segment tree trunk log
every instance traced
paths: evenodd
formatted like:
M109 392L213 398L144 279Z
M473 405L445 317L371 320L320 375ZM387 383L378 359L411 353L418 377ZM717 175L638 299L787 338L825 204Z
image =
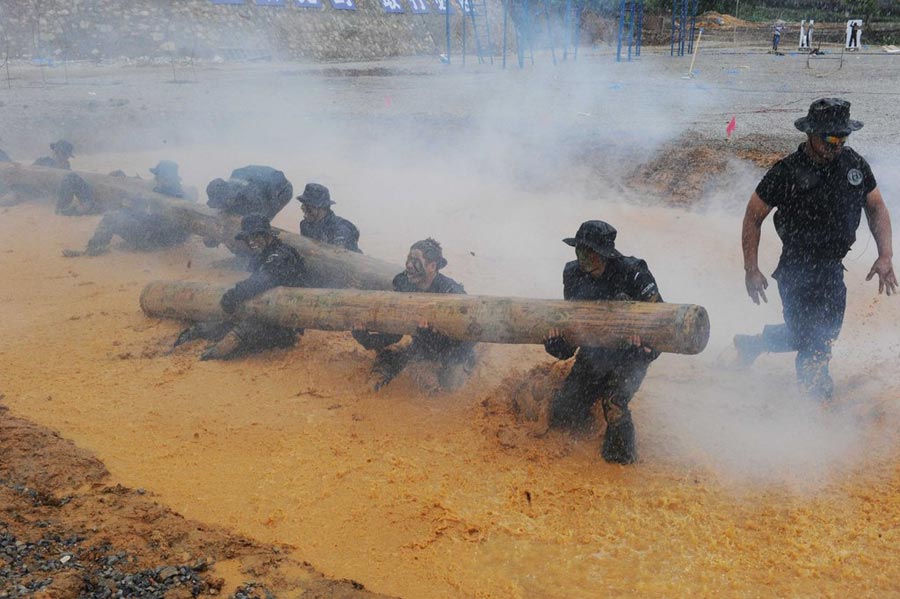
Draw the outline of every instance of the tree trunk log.
M640 335L646 345L662 352L697 354L705 348L709 337L709 322L706 310L698 305L636 302L601 302L550 300L447 294L293 288L278 287L245 302L235 316L239 318L251 317L288 327L348 331L358 322L371 331L399 334L415 334L419 320L427 320L437 331L460 340L514 344L540 344L550 328L559 328L570 343L588 346L624 347L632 335ZM148 316L193 320L222 320L228 317L220 310L219 301L226 287L203 283L158 281L147 285L140 296L141 307Z
M223 214L202 204L170 197L152 191L151 182L92 173L77 172L92 188L96 200L108 209L122 206L143 209L168 217L193 233L223 244L230 248L237 247L234 237L240 230L240 217ZM380 260L308 239L296 234L279 229L281 239L297 249L304 258L308 269L318 285L326 287L391 290L393 277L404 269ZM2 162L0 166L0 181L17 189L25 189L39 197L56 198L61 180L72 171Z

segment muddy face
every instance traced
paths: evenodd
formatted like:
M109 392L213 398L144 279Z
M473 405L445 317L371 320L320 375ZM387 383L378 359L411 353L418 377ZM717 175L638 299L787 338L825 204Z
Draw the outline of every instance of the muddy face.
M427 288L430 284L437 272L437 262L428 262L420 249L411 249L407 257L405 269L408 279L415 285L421 288Z
M259 252L266 248L270 241L270 236L262 233L258 233L249 236L246 243L252 251Z
M576 255L580 269L595 278L600 277L605 272L606 264L606 260L593 250L585 246L576 246Z
M317 207L305 203L300 206L304 216L304 220L308 222L315 223L319 222L327 216L328 212L328 207Z

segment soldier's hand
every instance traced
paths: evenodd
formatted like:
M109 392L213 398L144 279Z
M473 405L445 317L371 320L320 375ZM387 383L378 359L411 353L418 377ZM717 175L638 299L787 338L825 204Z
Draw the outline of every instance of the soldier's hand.
M420 332L429 331L433 331L433 326L431 322L424 318L420 318L418 322L417 326Z
M361 321L357 321L352 324L351 332L358 333L367 333L368 331L364 323L360 322Z
M646 354L652 353L653 349L650 347L644 345L642 339L640 335L632 335L629 339L630 344L636 349L642 350Z
M545 344L555 339L562 338L563 336L561 329L557 328L551 328L546 335L543 340Z
M224 293L220 301L220 305L223 311L227 314L232 314L236 311L239 302L236 300L235 295L233 289L230 289Z
M879 257L875 262L867 276L866 281L870 280L877 274L879 278L879 287L878 294L885 292L889 296L898 291L898 282L890 259Z
M767 303L767 298L765 292L768 286L767 279L757 267L756 269L747 270L745 276L745 283L748 294L754 303L760 305L760 298L762 298L763 302Z

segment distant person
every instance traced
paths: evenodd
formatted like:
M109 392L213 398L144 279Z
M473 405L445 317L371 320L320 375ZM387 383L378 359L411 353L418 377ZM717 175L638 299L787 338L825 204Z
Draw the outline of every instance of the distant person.
M388 384L412 362L428 362L435 365L439 387L443 390L453 390L462 385L475 367L474 343L454 339L434 330L430 322L420 321L411 343L404 347L389 348L402 340L403 335L370 332L361 326L355 326L352 335L365 349L377 351L372 371L376 378L374 387L376 391ZM393 278L393 290L399 292L466 294L463 286L439 272L448 262L443 258L441 245L433 239L429 238L412 244L407 257L405 270Z
M306 272L303 260L296 249L278 239L278 231L272 228L267 218L262 215L248 215L241 220L241 231L235 238L247 244L252 253L251 276L225 292L220 303L222 310L229 315L234 315L241 303L275 287L306 287ZM198 323L182 332L175 343L176 347L188 341L201 338L216 341L201 354L201 360L228 359L242 354L276 348L285 348L293 346L302 330L271 324L251 318L234 321Z
M150 251L174 246L185 242L190 236L191 232L178 222L169 217L140 208L125 207L107 213L101 220L83 252L72 250L64 250L65 257L75 257L84 255L93 256L105 253L114 237L119 236L128 248L140 251ZM155 167L150 169L155 181L154 191L175 198L180 198L184 196L177 164L171 161L163 160ZM84 187L79 193L93 197L86 183L78 177ZM57 211L61 211L58 203Z
M861 216L864 211L879 254L865 280L878 276L880 293L895 294L898 286L892 263L892 240L890 216L867 160L845 145L851 132L861 129L864 123L850 119L850 103L838 98L824 98L811 103L807 116L795 121L796 128L808 135L797 151L776 163L765 175L750 198L743 221L742 238L746 288L752 302L767 301L765 293L768 283L758 266L758 251L763 221L775 209L775 227L783 246L777 268L772 276L777 280L783 308L784 324L766 326L760 335L736 335L734 339L740 365L750 365L762 352L797 352L795 363L797 378L802 390L814 398L827 402L833 398L833 382L828 369L833 345L841 331L846 305L843 259L854 243Z
M71 170L69 159L74 157L74 147L71 142L64 140L60 140L50 144L53 156L47 156L39 158L32 165L61 169Z
M848 46L848 50L852 51L854 50L859 51L858 39L860 34L861 27L857 21L853 21L851 24L850 37Z
M628 404L642 383L650 363L660 355L635 334L623 347L577 347L566 340L560 329L550 329L544 343L546 352L562 361L575 355L575 361L567 378L552 400L550 412L550 427L574 430L586 429L593 424L592 406L599 400L607 425L600 455L609 463L630 464L637 460L635 430ZM634 257L623 256L615 247L616 229L604 221L593 220L582 223L574 238L564 239L565 243L575 248L577 260L567 263L563 271L563 293L566 300L662 302L656 282L645 261Z
M266 166L250 165L232 171L230 178L226 181L220 178L215 179L207 185L208 206L232 215L245 216L252 214L261 214L270 220L292 199L293 188L282 172Z
M353 252L362 253L358 245L360 233L356 226L351 222L336 215L331 207L335 202L331 200L328 188L316 183L310 183L305 186L303 193L296 198L301 204L303 216L299 226L301 235L305 237L343 248Z
M781 37L784 30L784 25L782 21L779 20L775 22L773 29L773 52L778 53Z

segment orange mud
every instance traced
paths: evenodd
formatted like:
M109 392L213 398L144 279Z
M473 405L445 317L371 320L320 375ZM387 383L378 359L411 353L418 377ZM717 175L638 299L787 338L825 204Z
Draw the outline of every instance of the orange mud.
M183 248L152 254L131 253L118 248L98 258L64 259L60 250L84 245L98 218L59 218L49 207L31 204L0 211L0 310L0 389L11 414L51 428L100 459L110 473L108 484L144 489L182 516L269 544L293 545L294 555L330 577L358 580L372 591L414 599L634 596L900 597L900 470L897 466L898 435L896 309L876 301L848 316L847 328L891 332L894 355L866 361L873 371L849 377L849 355L838 370L846 420L810 409L802 420L836 422L807 461L795 459L794 431L773 431L770 418L783 398L764 399L761 407L740 402L741 393L760 393L758 377L718 374L708 360L663 355L633 402L642 460L633 467L610 466L597 459L598 432L578 439L526 422L512 407L537 420L540 409L524 410L525 394L539 401L551 389L539 377L562 375L539 347L483 347L481 367L463 391L447 396L424 396L406 374L377 396L366 389L365 376L371 358L345 334L308 332L297 347L230 362L198 362L199 343L168 353L180 324L144 318L138 307L138 292L147 281L162 278L232 281L242 275L212 267L227 255L194 241ZM685 434L717 408L725 416L705 429L707 437L728 424L759 417L768 435L755 444L734 435L712 451L702 436ZM790 386L790 365L765 362L779 386ZM524 391L518 381L534 367L536 383ZM842 441L844 423L851 423L859 434ZM769 448L778 452L761 466L757 457Z

